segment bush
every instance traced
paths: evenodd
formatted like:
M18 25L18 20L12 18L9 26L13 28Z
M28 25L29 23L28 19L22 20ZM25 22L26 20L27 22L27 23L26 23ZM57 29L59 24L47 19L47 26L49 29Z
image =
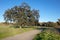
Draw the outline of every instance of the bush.
M53 22L48 22L47 25L47 27L55 27L57 25Z
M10 26L11 27L16 28L20 28L20 26L14 25Z
M47 22L45 23L46 22L42 23L42 26L50 27L54 27L58 25L57 24L53 22Z
M15 26L15 28L20 28L20 26Z
M32 40L60 40L60 35L56 33L58 32L49 30L47 32L46 30L36 35L36 37Z

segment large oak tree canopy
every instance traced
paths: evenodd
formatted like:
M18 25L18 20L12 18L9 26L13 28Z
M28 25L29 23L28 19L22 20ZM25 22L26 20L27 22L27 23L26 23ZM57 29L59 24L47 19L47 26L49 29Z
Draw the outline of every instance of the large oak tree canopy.
M28 26L34 26L38 24L39 18L39 11L34 9L32 11L31 8L27 3L23 3L19 6L16 6L12 8L5 11L4 15L4 19L6 22L10 22L8 21L16 23L21 26L23 25L23 26L27 25Z

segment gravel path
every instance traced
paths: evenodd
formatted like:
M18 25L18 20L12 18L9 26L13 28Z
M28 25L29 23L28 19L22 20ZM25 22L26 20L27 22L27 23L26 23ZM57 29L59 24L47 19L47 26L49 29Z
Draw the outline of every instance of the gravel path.
M5 38L2 40L32 40L36 34L37 34L42 31L39 30L34 30L20 34L10 37Z

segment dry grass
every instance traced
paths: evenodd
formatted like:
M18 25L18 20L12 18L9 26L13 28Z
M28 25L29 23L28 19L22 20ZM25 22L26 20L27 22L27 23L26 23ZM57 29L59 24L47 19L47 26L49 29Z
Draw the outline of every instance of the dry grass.
M22 33L28 31L33 30L33 28L16 28L10 27L11 25L0 24L0 39L10 36L11 36Z

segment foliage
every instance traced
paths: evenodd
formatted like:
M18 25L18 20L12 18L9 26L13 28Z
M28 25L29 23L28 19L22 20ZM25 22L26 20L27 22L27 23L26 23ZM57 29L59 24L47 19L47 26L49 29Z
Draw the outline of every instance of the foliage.
M4 20L7 22L11 22L10 23L12 22L19 26L19 25L22 26L33 26L38 24L39 16L39 10L34 10L36 9L31 10L31 8L27 3L23 3L19 6L16 6L10 9L6 10L3 16L4 16Z
M60 19L58 19L57 24L60 25Z
M53 22L47 22L47 27L55 27L57 25Z
M37 36L33 39L36 40L60 40L60 35L57 33L51 30L46 30L36 35Z
M57 24L53 22L44 22L44 24L43 22L41 26L51 27L55 27Z
M44 22L40 23L40 26L51 27L53 27L60 28L60 20L59 18L57 22L49 22L51 21L47 22Z

